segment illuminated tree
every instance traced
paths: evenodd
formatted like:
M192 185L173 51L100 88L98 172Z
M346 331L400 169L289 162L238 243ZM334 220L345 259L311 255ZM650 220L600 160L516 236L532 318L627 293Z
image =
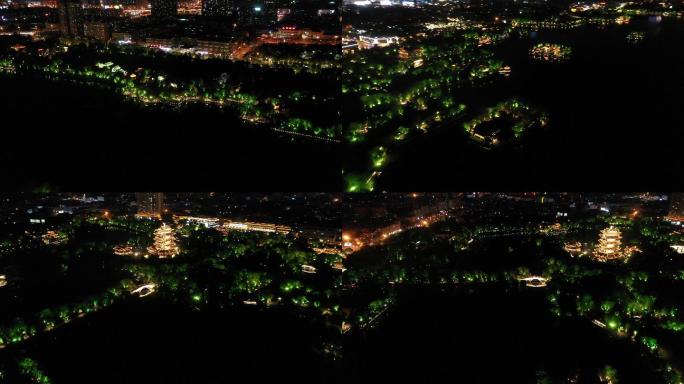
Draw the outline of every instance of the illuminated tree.
M599 376L600 376L602 382L608 382L606 383L616 384L618 383L617 374L617 370L611 366L610 365L606 365L602 370Z

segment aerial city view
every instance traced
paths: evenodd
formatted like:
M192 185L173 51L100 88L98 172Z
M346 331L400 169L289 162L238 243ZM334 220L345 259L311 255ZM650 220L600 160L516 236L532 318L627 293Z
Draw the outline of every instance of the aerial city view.
M579 169L612 168L604 179L628 191L635 166L649 168L641 177L652 186L684 168L679 153L684 140L678 127L684 125L679 99L684 90L684 53L679 47L684 39L684 5L683 1L449 0L0 0L0 106L11 145L1 153L0 168L18 189L38 191L118 189L110 174L121 172L153 189L175 189L178 179L199 187L226 186L225 191L291 190L363 192L409 190L498 190L501 184L518 189L563 189L565 180ZM226 178L206 176L229 172Z
M610 170L601 178L629 190L634 168L640 166L650 170L641 176L648 183L662 182L683 167L679 152L684 139L677 127L684 126L679 101L684 90L684 53L680 48L684 35L684 2L677 0L650 1L484 0L344 0L342 6L342 121L346 148L343 165L346 192L413 190L500 189L500 185L523 189L547 187L558 189L579 170Z
M172 194L150 193L0 195L0 307L0 384L116 383L191 383L264 382L275 376L313 383L332 382L335 365L341 357L340 334L345 315L339 299L342 264L340 229L341 197L331 194L306 194L236 195L201 193Z
M0 384L57 384L90 381L101 383L192 383L292 381L312 382L604 383L681 384L684 354L684 193L485 193L291 194L145 193L99 193L1 194L0 220Z
M0 0L0 384L214 384L233 383L684 384L684 192L624 192L682 190L684 135L684 0Z
M65 189L94 188L92 184L79 184L83 168L93 166L83 160L84 153L95 152L102 171L90 179L110 190L109 174L125 168L130 178L167 180L172 174L197 183L203 180L192 167L197 160L213 171L227 170L244 181L256 172L263 176L239 188L279 190L275 183L291 182L303 186L315 179L314 189L341 189L337 151L342 136L339 122L340 26L338 5L335 0L284 1L266 0L0 0L0 102L5 132L13 134L13 146L2 151L3 168L20 188L48 187ZM47 161L63 171L58 179L44 166ZM148 162L146 169L139 170L139 162ZM42 127L40 133L26 127Z

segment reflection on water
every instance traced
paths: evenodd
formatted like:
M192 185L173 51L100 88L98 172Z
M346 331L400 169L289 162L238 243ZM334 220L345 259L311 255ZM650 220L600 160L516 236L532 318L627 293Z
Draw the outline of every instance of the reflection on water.
M649 16L648 18L648 22L651 24L659 24L662 20L662 16L658 15L656 16Z
M649 16L648 19L649 28L650 32L654 37L659 35L661 32L662 27L661 26L662 17L660 16Z

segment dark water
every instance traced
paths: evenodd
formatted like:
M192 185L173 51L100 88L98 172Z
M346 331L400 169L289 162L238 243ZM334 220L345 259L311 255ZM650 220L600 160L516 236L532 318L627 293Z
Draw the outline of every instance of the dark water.
M363 335L356 335L350 356L347 372L353 378L362 379L366 382L477 383L536 383L538 372L545 372L557 382L565 382L566 378L577 376L583 382L597 382L597 372L607 364L616 368L621 383L652 383L657 381L640 359L638 350L628 341L611 338L601 329L586 321L559 320L546 310L544 289L512 289L507 292L504 287L479 287L470 292L466 288L445 292L436 289L412 288L399 295L398 305L376 328Z
M684 22L677 19L635 18L629 26L587 26L567 31L540 31L530 36L512 38L494 50L512 69L511 76L481 89L465 91L455 96L471 108L471 113L513 96L550 114L550 126L522 141L522 148L500 148L486 152L469 143L464 144L460 123L440 128L402 147L384 173L379 186L395 189L408 188L439 189L459 187L482 187L506 185L512 187L563 187L587 183L586 188L597 185L586 180L596 180L613 188L643 183L652 187L671 183L682 171L681 148L684 143L684 116L681 112L681 96L684 92L684 51L680 48L684 37ZM539 42L561 43L572 47L572 57L568 62L557 64L534 62L528 58L528 48ZM630 30L646 32L644 42L635 45L628 42L625 37Z
M138 301L117 305L80 319L62 328L36 338L23 348L22 353L40 362L42 369L56 384L90 382L120 384L180 383L199 384L239 382L269 382L274 379L307 383L331 382L334 372L311 347L317 340L305 323L288 313L238 308L223 312L197 312L162 302L151 296ZM17 351L2 351L10 354Z
M0 155L0 171L3 175L2 185L20 189L33 188L46 184L57 190L95 189L120 190L128 186L139 188L210 188L223 187L234 191L277 190L340 190L339 157L336 145L274 133L267 127L246 126L229 111L225 112L201 107L190 107L180 110L141 107L122 101L119 96L102 89L24 78L0 77L0 103L3 149Z

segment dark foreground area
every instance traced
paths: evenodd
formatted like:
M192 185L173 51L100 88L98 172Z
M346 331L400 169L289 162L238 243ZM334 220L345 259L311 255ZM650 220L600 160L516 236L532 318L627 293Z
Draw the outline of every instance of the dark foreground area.
M512 145L486 150L464 138L460 123L445 124L401 147L391 158L377 184L379 189L410 190L417 186L425 190L447 190L457 188L496 189L503 185L513 189L557 188L581 181L598 172L585 187L589 189L597 182L619 189L634 189L637 181L651 188L669 188L677 172L683 166L679 149L684 142L681 131L672 128L684 125L677 96L684 91L684 77L680 69L684 64L684 55L678 47L683 37L682 21L655 17L635 17L628 26L586 26L564 31L542 30L511 38L494 48L495 55L512 68L511 76L480 88L464 89L454 97L476 112L512 96L549 114L549 126L522 139L520 145ZM535 43L560 43L572 48L571 59L563 63L538 62L529 58L528 51ZM644 32L646 37L639 43L630 43L625 36L632 31ZM359 155L349 157L361 161L367 159ZM636 176L635 169L648 169Z
M281 311L262 311L251 308L234 308L226 311L198 312L148 296L143 300L125 302L78 320L37 338L22 346L21 352L12 347L0 352L12 355L27 354L44 363L43 369L49 372L53 383L74 383L88 381L103 383L211 383L242 381L267 382L274 378L305 383L331 382L336 371L330 362L325 361L311 346L315 341L305 322Z
M119 190L128 184L143 189L147 186L175 188L190 185L203 189L222 187L233 191L262 190L341 190L339 150L336 144L278 133L265 126L247 126L229 111L221 111L201 106L191 106L174 110L157 107L141 107L121 101L120 97L105 90L33 79L1 77L0 103L8 113L3 117L3 149L0 160L4 186L22 190L42 189L59 190L96 189Z
M479 383L598 382L597 372L608 364L622 373L620 383L639 383L658 382L657 378L641 364L639 350L627 340L612 337L606 331L583 319L560 319L552 315L546 307L544 289L507 287L502 285L470 288L438 288L406 287L399 296L398 305L381 321L381 325L364 335L354 335L347 347L353 350L345 374L354 379L361 379L365 382Z

